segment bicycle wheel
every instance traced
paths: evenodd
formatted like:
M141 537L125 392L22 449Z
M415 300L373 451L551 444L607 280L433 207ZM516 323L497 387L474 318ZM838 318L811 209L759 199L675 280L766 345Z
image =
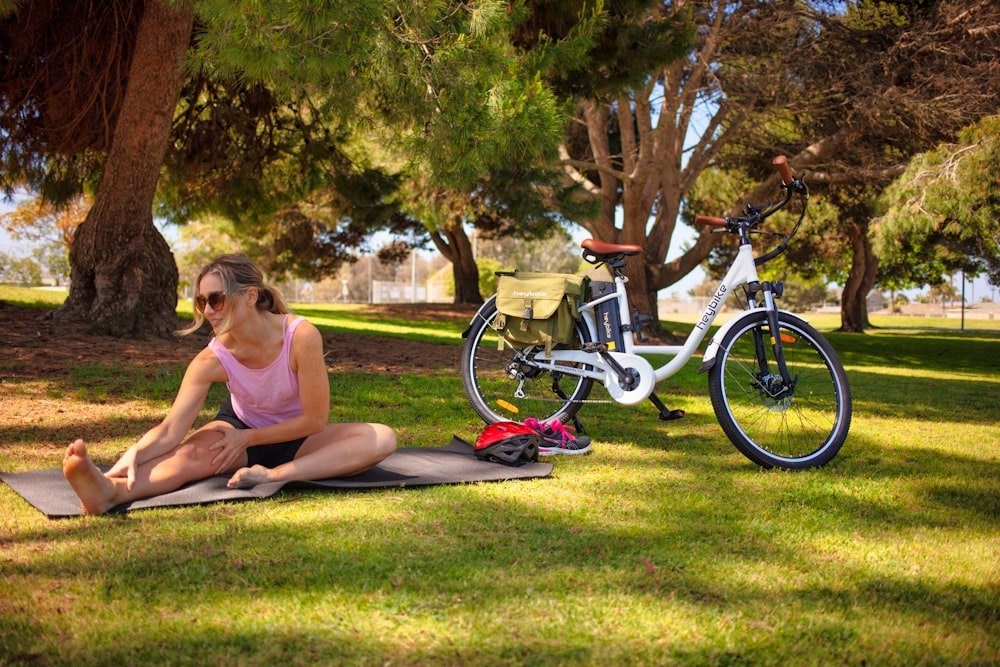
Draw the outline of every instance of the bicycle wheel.
M709 373L709 387L713 408L723 430L739 451L755 463L767 468L804 469L825 465L839 452L848 434L852 412L850 390L844 369L832 347L816 330L803 320L787 313L778 313L779 331L792 385L785 386L775 361L766 313L762 310L733 327L721 340L715 363Z
M533 417L542 421L557 419L565 423L571 421L589 394L594 383L591 379L542 369L532 362L533 357L545 362L543 346L512 348L506 344L499 350L498 337L492 325L497 315L494 297L489 300L479 312L470 327L461 360L462 379L466 394L476 413L487 423L502 421L522 421L526 418ZM584 322L578 321L575 330L576 343L568 347L578 347L590 340L589 332ZM575 363L563 363L565 368L590 367Z

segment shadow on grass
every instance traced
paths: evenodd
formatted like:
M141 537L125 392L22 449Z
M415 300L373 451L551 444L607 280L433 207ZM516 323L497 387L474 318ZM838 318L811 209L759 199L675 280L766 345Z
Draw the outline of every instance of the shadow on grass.
M659 422L651 406L587 408L581 415L596 441L593 456L557 460L554 479L534 482L350 493L288 490L266 501L137 512L117 518L11 523L0 541L5 598L0 614L0 654L36 664L383 663L464 664L780 664L989 662L997 646L971 644L976 637L1000 636L995 581L969 585L959 576L920 576L908 561L920 534L939 534L942 559L965 557L948 551L959 532L993 538L999 522L997 463L918 444L896 447L854 434L828 468L801 473L762 472L733 449L712 415L706 391L676 397L690 414L679 422ZM989 382L936 380L931 392L922 380L878 373L875 353L851 373L857 417L927 409L926 418L989 425L996 409L978 410ZM469 411L458 380L394 379L344 373L339 382L347 399L387 419L427 420L435 433L456 429ZM43 442L86 424L79 420L70 426L0 426L0 442ZM148 424L144 419L116 418L85 423L94 429L136 437ZM914 395L935 397L929 406L914 406ZM696 379L685 376L675 386L687 392ZM951 371L941 354L933 368Z
M844 364L848 366L864 366L909 368L946 373L959 371L994 376L1000 369L1000 332L933 332L921 331L918 335L885 331L872 335L854 335L838 334L829 336L830 340Z
M201 656L212 662L251 656L261 664L290 653L373 663L386 659L437 664L560 663L642 664L668 659L718 664L719 654L752 661L777 648L776 659L809 656L821 663L842 655L838 637L878 644L869 627L872 618L891 617L890 634L901 627L924 627L928 632L965 634L998 626L993 592L952 581L916 578L901 570L892 576L857 559L831 566L832 551L803 551L814 534L850 534L852 528L839 526L859 507L848 494L809 497L793 516L801 525L816 525L815 533L786 525L767 530L768 521L781 522L784 496L757 496L748 506L735 505L733 492L678 497L670 481L658 481L658 492L635 498L615 490L593 506L556 514L540 502L547 482L507 485L486 485L359 494L375 502L387 497L400 500L394 515L372 515L356 503L343 508L336 494L300 492L295 495L296 515L284 510L281 498L243 505L156 512L138 519L75 521L64 530L25 531L20 541L104 541L100 557L54 549L16 567L4 566L7 575L57 580L68 575L93 582L84 602L115 609L122 620L108 628L78 628L63 648L55 648L53 628L9 607L1 618L5 629L19 632L6 648L21 653L48 644L55 657L166 664L171 656ZM681 642L687 623L711 628L726 613L741 625L745 642L731 643L710 631ZM894 531L910 524L903 509L883 508L882 514L854 517L871 531ZM641 617L660 641L616 631L622 607ZM757 477L765 491L806 475ZM126 628L139 614L165 617L163 622ZM517 624L518 633L496 633L483 623ZM363 630L374 616L385 631L377 636ZM701 476L713 471L697 464L687 472ZM801 611L823 611L810 625ZM629 486L651 483L640 471ZM747 622L760 622L771 629L764 633Z

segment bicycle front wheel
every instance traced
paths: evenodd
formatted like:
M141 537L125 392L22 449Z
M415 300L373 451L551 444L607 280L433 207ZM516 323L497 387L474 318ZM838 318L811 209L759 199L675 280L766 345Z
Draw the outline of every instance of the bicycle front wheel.
M589 366L572 363L559 364L568 372L549 371L540 368L533 361L534 357L544 361L544 348L540 346L513 348L505 343L501 350L494 324L497 314L493 296L477 314L468 331L461 362L462 379L466 395L476 413L487 423L503 421L522 421L530 416L545 422L556 418L565 423L571 421L591 391L593 380L571 374L572 369ZM590 341L589 331L581 320L575 326L575 342L567 347L576 348Z
M851 395L844 368L827 340L805 321L788 313L778 312L778 333L791 382L787 385L782 379L771 342L772 337L765 310L744 319L727 332L721 341L714 364L709 373L709 387L713 408L723 430L739 451L752 461L766 468L805 469L825 465L839 452L848 434L852 413Z

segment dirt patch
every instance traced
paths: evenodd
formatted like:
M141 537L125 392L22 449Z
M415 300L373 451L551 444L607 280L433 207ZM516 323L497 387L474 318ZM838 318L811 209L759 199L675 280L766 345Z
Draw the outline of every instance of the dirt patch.
M65 375L68 367L82 363L103 364L128 364L152 369L187 364L210 340L207 331L183 337L145 341L91 335L46 318L46 310L0 303L0 375L25 379L53 378ZM445 368L458 368L461 346L346 333L324 333L326 357L330 370L376 372L393 374L414 373L430 373ZM455 324L470 319L475 309L469 306L428 305L379 306L380 312L403 319L427 319Z

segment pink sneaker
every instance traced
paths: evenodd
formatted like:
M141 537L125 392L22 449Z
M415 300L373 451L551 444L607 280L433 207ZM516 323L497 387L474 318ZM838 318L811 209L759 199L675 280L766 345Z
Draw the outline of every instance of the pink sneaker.
M578 436L572 433L574 429L563 424L557 419L547 423L541 422L534 418L527 418L523 424L536 431L539 435L539 455L546 456L560 454L572 455L588 453L591 443L589 436L583 435Z

